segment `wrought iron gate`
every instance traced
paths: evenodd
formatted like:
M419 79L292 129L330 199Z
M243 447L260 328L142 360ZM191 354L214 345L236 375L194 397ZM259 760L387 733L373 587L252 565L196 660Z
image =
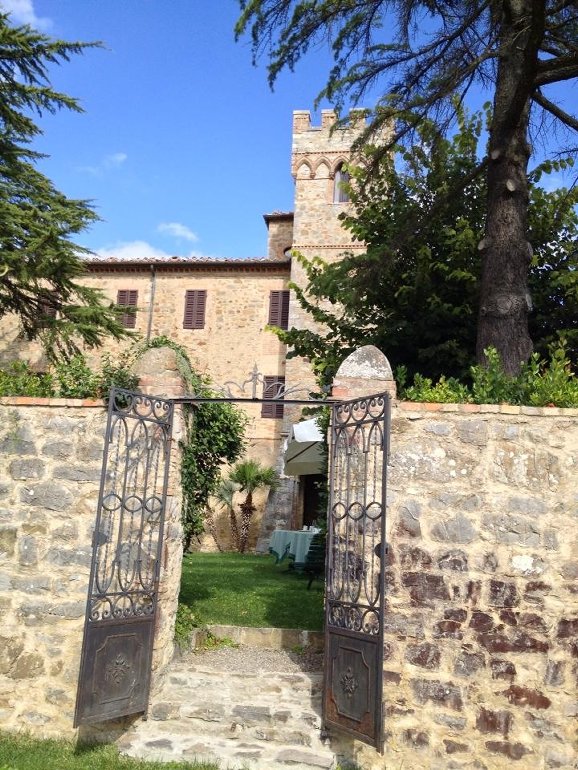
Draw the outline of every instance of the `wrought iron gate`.
M382 693L385 562L386 472L390 422L390 402L387 393L333 405L332 410L330 461L325 631L324 700L324 721L327 727L334 726L383 751Z
M157 607L173 412L173 402L115 388L110 396L101 482L93 541L92 559L74 725L97 722L146 711L150 685L151 662Z

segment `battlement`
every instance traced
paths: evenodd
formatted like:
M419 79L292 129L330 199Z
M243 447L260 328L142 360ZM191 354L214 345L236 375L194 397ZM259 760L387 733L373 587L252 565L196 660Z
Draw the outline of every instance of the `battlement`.
M339 123L336 112L331 109L321 110L321 125L311 125L311 113L307 110L296 110L293 114L292 163L292 173L294 177L301 176L311 177L317 175L317 168L322 165L321 173L332 177L341 163L347 163L351 158L352 146L366 128L365 111L352 109L347 122Z
M348 124L335 129L333 128L337 122L337 115L335 111L331 109L321 110L321 126L311 126L311 114L309 110L295 110L293 113L293 135L313 131L319 133L330 134L332 130L337 131L361 133L366 126L365 114L363 110L351 110L349 116Z

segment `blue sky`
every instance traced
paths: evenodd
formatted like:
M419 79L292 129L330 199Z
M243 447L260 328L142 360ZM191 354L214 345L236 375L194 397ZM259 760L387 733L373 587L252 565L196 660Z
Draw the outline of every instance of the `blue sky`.
M272 94L267 84L265 66L253 67L247 39L235 44L233 30L239 7L235 0L0 0L15 22L29 23L50 35L68 40L102 41L106 48L90 50L53 70L53 86L80 99L85 114L64 112L40 119L44 134L35 147L52 156L42 163L42 169L66 195L92 200L102 220L78 240L93 251L128 256L150 256L156 253L184 256L191 254L236 258L266 256L266 229L262 213L293 209L293 183L290 172L292 110L310 109L323 84L328 61L323 54L299 67L297 74L284 74Z
M132 257L162 255L255 258L266 254L266 228L261 215L276 210L293 210L293 184L290 173L292 110L313 108L316 95L323 87L331 62L326 49L315 50L298 64L295 73L282 73L273 93L267 85L265 63L253 68L248 40L234 41L233 28L239 12L239 0L0 0L0 6L11 12L14 23L28 23L57 38L84 41L103 41L103 49L92 49L53 70L53 87L80 99L85 114L63 112L40 119L44 133L35 147L51 156L40 167L68 196L92 200L102 220L78 238L82 245L104 255ZM571 109L575 100L571 84L560 84L566 109ZM548 189L563 183L563 178L556 175L542 182ZM474 92L474 107L478 107L486 98ZM541 137L548 145L548 130Z

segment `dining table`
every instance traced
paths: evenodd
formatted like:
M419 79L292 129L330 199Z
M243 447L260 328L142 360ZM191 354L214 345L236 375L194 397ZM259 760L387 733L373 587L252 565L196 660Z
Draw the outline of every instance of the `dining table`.
M269 552L276 557L276 565L288 558L293 559L295 566L304 564L307 553L314 537L319 531L317 528L305 530L290 530L276 529L272 534L269 546Z

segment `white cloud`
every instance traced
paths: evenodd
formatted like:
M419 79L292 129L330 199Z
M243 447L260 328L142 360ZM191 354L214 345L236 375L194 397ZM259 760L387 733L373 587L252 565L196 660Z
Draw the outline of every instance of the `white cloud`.
M118 152L113 154L107 155L104 159L104 166L108 168L113 168L118 167L126 161L128 157L126 153Z
M176 256L180 259L194 258L215 259L221 259L223 258L204 254L194 250L186 254L181 254L169 253L152 245L145 241L141 240L134 241L126 242L120 241L95 250L96 255L103 258L124 259L130 260L141 259L169 259Z
M76 171L89 174L96 177L102 177L105 173L107 171L118 168L126 162L128 155L122 151L104 156L98 164L94 166L77 166Z
M197 235L185 225L175 222L171 222L159 224L157 228L158 232L167 233L177 238L187 240L191 242L195 242L199 240Z
M81 173L85 173L93 176L98 177L102 176L102 170L95 166L78 166L75 170Z
M0 9L4 12L11 14L13 21L18 24L26 24L40 30L49 30L52 26L52 20L46 17L38 17L34 9L33 0L0 0Z
M125 259L134 259L169 258L173 255L155 247L145 241L139 240L128 242L118 242L114 244L106 246L95 251L97 255L104 258Z

